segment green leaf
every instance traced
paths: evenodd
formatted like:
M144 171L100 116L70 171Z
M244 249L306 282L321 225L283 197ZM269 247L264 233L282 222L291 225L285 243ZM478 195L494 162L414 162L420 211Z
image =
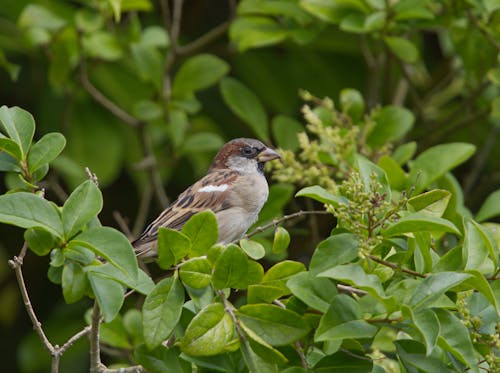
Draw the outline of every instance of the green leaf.
M198 132L186 138L186 139L182 146L182 153L186 154L198 152L204 152L215 151L219 149L224 143L223 139L219 135L209 132Z
M310 307L322 312L326 312L334 297L337 293L336 287L331 280L314 276L309 272L299 272L288 279L286 285L295 296Z
M340 104L341 110L352 118L354 122L361 120L363 115L365 111L365 103L363 97L359 91L355 89L349 88L345 88L341 90L339 100L340 98Z
M374 372L376 371L371 369L373 368L373 363L372 359L361 359L357 356L355 356L351 353L341 351L331 355L327 356L321 359L314 367L314 373L343 373L347 372L352 373L361 373Z
M385 194L385 199L390 201L392 193L387 176L384 170L372 162L362 156L358 155L357 158L357 163L360 175L363 182L365 191L370 192L373 187L373 181L372 176L375 175L377 181L381 184L382 190L377 190L381 193Z
M267 17L245 16L236 18L231 24L229 31L230 40L234 42L237 46L239 51L242 52L248 49L276 44L284 40L288 34L287 30L276 21Z
M150 293L154 286L154 284L152 280L146 273L141 270L138 271L138 275L136 279L131 278L131 277L115 266L110 263L101 264L99 261L97 264L93 261L92 265L88 265L84 267L84 271L96 273L105 276L118 282L126 287L130 288L142 294L146 295ZM68 249L65 249L65 255L66 253Z
M178 264L182 259L188 255L191 247L191 241L184 233L168 228L160 227L158 230L158 240L157 244L158 252L158 265L163 269L168 269L174 265Z
M123 49L117 37L109 32L101 30L87 35L83 35L82 44L85 51L90 57L97 58L107 61L116 61L122 58L124 54Z
M276 141L276 143L280 148L293 151L298 150L299 148L298 134L304 131L304 127L301 123L294 119L283 115L278 115L272 119L271 126L273 136Z
M253 92L240 82L233 78L225 77L220 84L220 90L225 102L234 113L251 128L258 137L264 140L268 140L269 138L267 115L261 102L257 96Z
M428 216L440 218L442 216L448 205L448 203L451 197L451 193L449 191L440 189L436 189L423 193L409 199L408 203L413 209L413 211L421 213Z
M132 246L126 237L118 231L109 227L95 227L87 230L80 234L73 240L69 242L69 246L73 245L86 247L93 251L118 269L133 283L137 282L138 276L138 264Z
M144 342L143 337L142 314L140 310L134 308L127 310L123 317L123 324L125 329L128 334L132 336L134 345L137 345Z
M430 309L423 308L417 312L413 312L412 308L407 306L403 305L403 312L409 314L414 324L418 331L421 335L425 343L426 349L426 356L429 356L432 352L437 343L437 340L440 333L440 326L439 321L435 313Z
M119 313L113 320L108 323L103 323L100 328L100 342L110 346L118 348L131 349L132 347L128 339L127 332L123 323L123 319Z
M88 271L87 274L93 293L97 301L105 322L109 322L114 319L123 305L124 297L124 289L122 285L106 275L96 272Z
M400 190L404 189L407 179L407 175L398 163L392 158L384 154L378 161L378 166L384 171L387 176L388 181L391 188L395 190Z
M66 139L62 134L54 132L55 133L49 133L43 136L39 141L32 145L29 152L27 161L30 173L32 173L39 169L39 168L55 159L63 150L66 144Z
M373 274L367 274L359 264L343 264L345 265L340 265L325 271L318 274L319 277L326 277L338 280L354 286L359 289L365 290L390 308L394 306L393 301L386 296L379 277Z
M66 21L47 8L41 5L35 4L28 4L23 10L19 18L18 23L21 28L31 28L29 27L44 28L50 30L56 30L66 24Z
M392 157L399 165L403 165L409 161L411 159L412 159L417 149L417 143L413 141L413 142L406 143L399 146L396 149L392 155Z
M192 371L191 364L180 357L181 353L177 347L170 347L168 349L161 345L156 348L151 350L144 345L140 345L135 349L134 356L138 363L142 365L148 372L155 373L188 373Z
M284 283L279 281L273 281L263 284L253 284L248 287L248 303L270 303L275 300L280 298L290 293L290 291Z
M187 354L195 356L210 356L222 353L233 338L234 330L233 322L230 315L225 312L224 307L221 303L213 303L202 309L190 322L183 337L180 342L181 351Z
M416 63L419 58L419 52L416 46L410 41L401 37L395 37L385 36L384 40L386 44L395 56L406 62L411 63Z
M476 221L481 222L485 221L500 215L500 189L499 189L488 196L482 205L478 212L476 216Z
M32 142L35 129L35 122L32 115L28 112L18 107L14 107L0 106L0 128L14 141L20 146L22 154L22 159L25 159Z
M499 250L498 246L497 241L493 235L493 229L494 228L479 224L473 220L471 220L472 224L474 225L482 239L489 253L489 256L495 265L497 265L499 260L498 255L499 257Z
M419 282L410 300L409 304L413 309L415 311L428 307L439 298L447 291L451 288L460 284L471 277L469 274L453 272L440 272L438 273L434 273Z
M34 194L25 192L17 192L0 196L0 222L24 228L40 227L48 231L56 237L61 238L63 234L63 229L60 215L56 207L46 200Z
M438 345L444 350L452 353L456 358L469 367L472 372L478 373L479 369L477 365L478 361L475 357L475 353L469 333L468 329L464 326L460 320L448 311L443 309L435 309L434 311L438 317L441 327L440 336L438 340Z
M464 285L468 286L472 289L481 293L490 303L494 308L499 318L500 316L500 299L497 299L493 290L488 280L479 271L473 270L469 270L465 272L472 276L464 282Z
M300 6L307 11L317 17L321 20L335 24L339 23L344 13L342 7L338 3L327 0L300 0Z
M94 182L87 180L74 190L65 202L62 209L62 219L66 238L69 239L73 237L76 233L84 228L87 223L101 211L103 204L102 194Z
M33 227L26 230L24 234L24 238L28 246L36 255L43 256L47 255L56 245L57 243L56 237L49 231L41 227Z
M452 223L445 219L423 215L418 213L413 213L404 217L382 230L382 234L386 237L389 237L401 235L408 233L419 232L447 232L454 233L460 236L461 234L457 227Z
M189 58L182 64L175 76L172 87L172 94L176 97L186 97L199 90L207 88L213 85L229 72L229 65L224 61L214 55L206 54L200 54Z
M222 252L215 263L212 280L215 289L234 288L243 288L247 286L246 277L248 269L248 258L242 249L234 244L229 244Z
M217 242L218 232L217 220L214 213L210 210L205 210L194 215L189 219L183 227L182 231L191 241L191 246L189 256L193 257L205 255L212 245Z
M405 108L398 106L391 105L383 107L380 111L378 111L374 117L375 125L366 140L369 146L378 147L382 146L388 142L391 142L399 140L412 128L415 118L412 112Z
M20 161L24 158L23 157L22 151L19 144L18 144L13 140L6 138L0 137L0 151L2 151L8 154L17 160Z
M212 269L208 260L204 258L192 258L185 262L183 262L179 270L179 274L181 279L183 283L193 288L198 289L204 288L210 284L211 277L211 273Z
M305 271L305 267L303 263L289 260L286 260L279 262L273 266L268 270L264 276L262 281L263 283L270 282L278 280L285 281L289 278L297 273Z
M411 169L408 181L408 186L415 185L415 192L418 193L429 186L433 182L442 176L447 172L465 161L472 156L476 149L474 145L463 143L451 143L447 144L442 144L429 148L420 154L411 165Z
M294 312L274 305L262 304L243 305L237 312L237 317L246 327L250 329L262 338L267 343L273 346L285 345L293 342L305 336L309 332L309 327L302 318Z
M407 372L438 372L449 373L456 372L456 370L452 370L441 360L433 356L424 355L425 349L422 344L416 341L408 339L402 339L394 342L399 357Z
M342 233L330 237L320 243L316 249L311 259L310 266L310 270L313 275L316 275L327 270L335 267L341 264L347 263L357 258L359 249L359 242L356 235L348 233Z
M362 315L358 303L352 298L344 294L339 294L334 296L330 305L326 313L322 316L314 337L314 342L330 341L347 339L370 338L374 336L378 328L361 319Z
M275 364L268 363L262 359L259 355L254 352L249 342L247 341L243 341L240 346L240 349L243 356L244 361L249 373L278 373L279 371L277 365Z
M145 299L143 307L143 329L145 342L149 349L159 346L163 341L167 339L179 322L185 298L183 288L176 275L164 279L158 283Z
M325 204L330 204L334 206L338 206L338 205L346 203L348 201L343 197L334 195L330 193L323 188L317 185L313 186L305 187L295 194L295 197L308 197L315 200Z
M267 363L276 364L284 364L288 361L286 357L279 351L268 344L260 337L253 331L247 327L242 322L241 326L246 335L251 348L255 353Z
M259 243L255 241L245 239L241 239L239 243L240 246L245 252L249 257L255 260L259 260L265 256L265 248Z
M462 251L463 261L466 270L477 270L481 271L481 267L487 258L489 253L486 243L483 239L484 236L477 226L470 221L464 222L465 229L465 233L463 247ZM495 256L499 256L496 253Z
M285 228L281 227L276 227L274 234L274 236L271 253L276 254L280 254L285 251L286 251L289 245L290 241L290 236L288 232Z
M134 104L133 111L135 117L140 120L145 121L152 121L161 118L163 115L163 109L161 105L157 103L150 100L140 100Z
M69 304L74 303L81 299L84 295L87 288L87 279L81 265L77 263L73 262L69 262L64 265L62 273L62 286L63 294L65 301Z

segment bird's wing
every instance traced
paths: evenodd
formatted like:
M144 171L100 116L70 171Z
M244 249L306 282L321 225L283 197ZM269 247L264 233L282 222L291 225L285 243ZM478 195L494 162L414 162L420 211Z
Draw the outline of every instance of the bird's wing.
M163 227L180 230L191 216L201 211L208 210L215 212L221 211L228 207L226 202L229 194L234 184L240 176L238 172L230 170L214 170L194 184L185 191L165 210L158 216L132 244L137 248L156 240L158 233L158 228Z

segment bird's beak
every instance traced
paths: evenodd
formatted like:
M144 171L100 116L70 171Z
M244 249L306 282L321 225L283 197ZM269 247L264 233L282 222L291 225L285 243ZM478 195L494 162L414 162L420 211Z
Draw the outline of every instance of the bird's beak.
M275 151L269 148L266 148L266 149L259 153L256 158L259 163L263 163L275 159L281 158L281 156Z

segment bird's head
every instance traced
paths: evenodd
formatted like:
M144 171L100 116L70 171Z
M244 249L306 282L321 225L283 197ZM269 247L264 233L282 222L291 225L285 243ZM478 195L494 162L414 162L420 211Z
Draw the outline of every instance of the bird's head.
M261 142L255 139L247 138L238 138L230 141L223 145L217 154L210 168L211 170L228 168L239 172L243 174L257 172L263 172L264 164L269 161L275 159L280 158L280 155L272 149L266 146Z

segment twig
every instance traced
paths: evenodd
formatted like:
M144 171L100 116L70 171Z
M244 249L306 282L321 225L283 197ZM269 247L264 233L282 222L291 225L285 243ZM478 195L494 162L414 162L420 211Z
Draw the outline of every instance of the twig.
M90 343L90 373L101 373L105 369L102 364L100 358L99 334L100 324L100 315L99 306L96 300L92 311L91 322L91 328L89 337Z
M149 167L149 177L154 191L156 196L159 203L162 208L166 208L169 203L169 199L164 190L162 181L160 173L157 166L157 161L154 152L152 141L150 136L145 127L142 127L140 133L144 151L145 158L151 159L151 167Z
M395 263L384 260L372 255L368 255L368 258L380 264L384 265L393 269L399 271L410 274L414 276L422 278L426 278L427 276L428 275L424 274L402 267L401 267Z
M251 232L242 237L245 239L249 238L270 228L275 227L285 221L298 217L306 215L331 214L330 212L322 210L302 211L303 210L287 215L283 216L282 218L276 219L269 223L259 227L257 227Z
M141 373L146 372L142 366L138 365L135 366L132 366L124 368L110 369L105 368L107 369L102 370L102 373Z
M99 183L97 175L90 170L89 167L85 167L85 171L89 179L90 180L97 186L99 186Z
M298 354L300 358L301 362L303 368L307 370L309 369L309 366L302 346L299 340L294 343L294 347ZM272 302L277 305L281 308L285 309L286 307L282 302L277 299L276 299Z
M90 81L84 64L82 64L80 79L83 87L90 95L97 102L113 114L118 118L130 126L135 128L141 126L141 121L129 114L108 98L93 85Z
M355 294L362 296L369 294L365 291L360 289L355 288L351 286L340 284L338 284L336 285L337 289L338 289L345 292Z
M137 237L144 227L152 197L152 188L150 184L146 184L140 201L138 210L132 231L132 236Z
M39 336L45 348L50 354L52 356L54 356L56 351L44 332L41 323L38 319L35 313L28 294L23 275L22 270L23 260L26 254L27 250L27 243L25 242L18 256L14 256L11 260L8 261L9 266L14 270L20 290L21 294L26 310L31 321L34 329ZM53 367L52 372L57 372L58 370Z
M178 46L177 53L180 55L187 55L192 53L210 43L218 38L224 34L228 29L230 24L229 20L220 24L201 36L197 39L183 46Z
M470 9L467 12L468 17L471 21L480 31L485 37L496 49L500 51L500 43L496 37L491 34L487 28L482 25L476 16L472 13Z
M236 331L243 342L246 342L247 340L246 336L239 323L239 321L236 317L235 313L234 312L234 306L227 300L223 291L221 290L217 290L217 293L221 299L223 303L225 311L229 314L233 322Z
M88 335L92 327L88 326L83 329L71 337L60 347L59 348L59 354L61 355L69 348L78 340L84 336Z
M115 210L114 212L113 210L113 217L117 223L120 228L120 229L129 239L132 238L132 233L129 228L125 218L124 218L120 212Z

